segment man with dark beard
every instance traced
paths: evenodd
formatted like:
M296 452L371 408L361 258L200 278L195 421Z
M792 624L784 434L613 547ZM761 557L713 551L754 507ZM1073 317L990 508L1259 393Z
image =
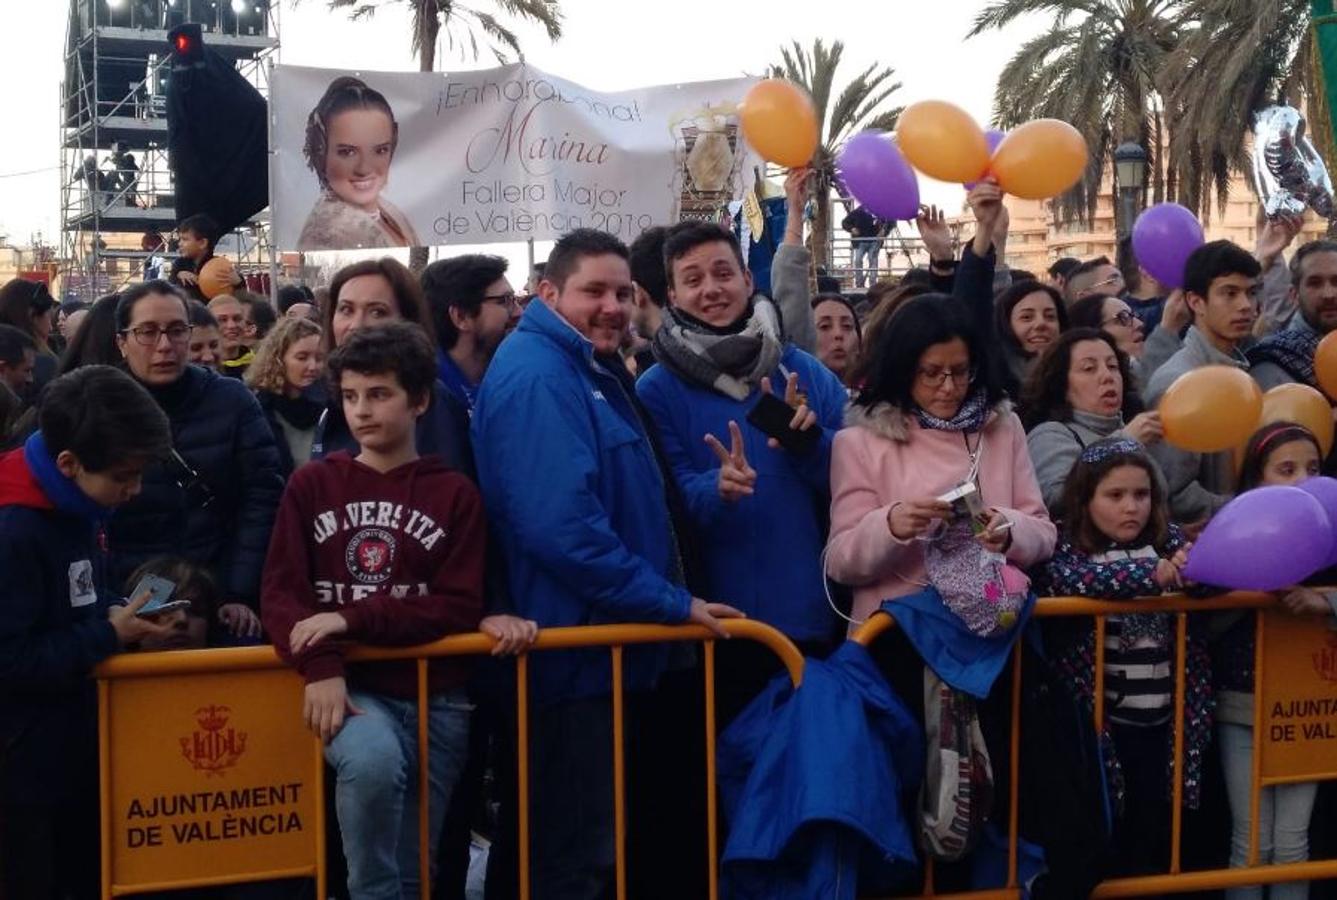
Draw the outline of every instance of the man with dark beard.
M501 257L478 254L468 254L432 263L422 271L421 284L429 304L440 345L438 349L438 377L472 412L479 384L498 347L519 321L522 310L518 297L505 275L509 263Z
M1297 310L1285 327L1262 340L1248 351L1252 374L1264 391L1283 384L1298 382L1317 388L1314 370L1314 356L1319 341L1337 326L1337 240L1315 240L1302 245L1290 260L1291 283L1290 298Z

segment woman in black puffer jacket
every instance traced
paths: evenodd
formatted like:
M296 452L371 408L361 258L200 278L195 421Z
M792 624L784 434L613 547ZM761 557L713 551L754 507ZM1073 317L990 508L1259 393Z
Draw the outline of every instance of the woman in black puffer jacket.
M260 406L242 383L186 363L190 331L186 302L176 289L164 281L149 281L122 293L116 309L117 341L128 371L149 391L170 419L174 448L169 458L146 469L141 493L118 511L109 528L113 583L121 582L144 561L159 555L177 555L207 568L222 586L225 600L218 615L234 634L244 637L259 637L258 602L260 580L276 509L283 487L276 444Z

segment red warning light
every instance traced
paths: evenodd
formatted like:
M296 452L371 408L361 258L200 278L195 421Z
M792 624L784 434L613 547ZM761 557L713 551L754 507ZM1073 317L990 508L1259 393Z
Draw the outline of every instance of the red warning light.
M191 40L186 34L178 34L175 39L175 47L178 53L185 54L191 49Z

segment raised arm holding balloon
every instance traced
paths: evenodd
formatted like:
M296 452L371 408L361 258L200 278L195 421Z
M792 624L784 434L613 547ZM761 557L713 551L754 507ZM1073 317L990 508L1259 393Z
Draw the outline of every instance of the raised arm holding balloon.
M784 236L772 260L771 273L771 292L776 305L780 312L786 338L796 346L808 352L814 352L816 347L816 333L812 315L809 276L811 265L811 254L803 242L803 209L816 171L807 165L790 169L785 178L786 218Z

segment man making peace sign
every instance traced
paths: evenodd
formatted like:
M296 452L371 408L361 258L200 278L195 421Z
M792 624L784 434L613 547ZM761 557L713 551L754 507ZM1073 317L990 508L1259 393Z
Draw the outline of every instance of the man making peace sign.
M682 223L668 232L664 251L671 304L653 343L658 364L639 380L636 391L660 430L664 451L702 540L705 594L779 628L806 650L822 653L839 630L838 620L826 603L820 557L825 541L825 511L829 504L830 443L842 420L846 394L839 380L814 357L786 342L772 301L754 292L736 240L730 232L708 223ZM771 657L740 645L729 647L720 658L720 712L725 719L764 684L776 667ZM746 419L763 400L776 411L769 436ZM787 412L771 395L772 385L783 385Z

